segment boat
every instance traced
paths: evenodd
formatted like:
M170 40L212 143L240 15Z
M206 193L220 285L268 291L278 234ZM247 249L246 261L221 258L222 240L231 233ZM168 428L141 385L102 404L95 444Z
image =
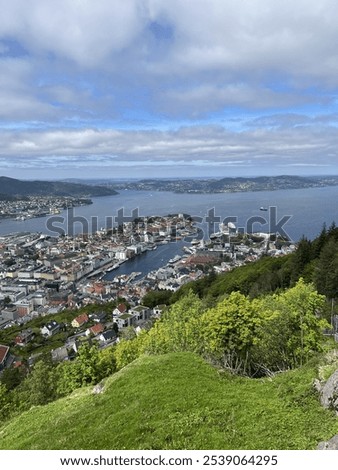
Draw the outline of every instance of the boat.
M261 206L260 209L260 211L268 211L268 208L266 207Z
M168 263L172 264L177 262L177 261L181 260L182 257L178 255L176 255L176 256L168 261Z

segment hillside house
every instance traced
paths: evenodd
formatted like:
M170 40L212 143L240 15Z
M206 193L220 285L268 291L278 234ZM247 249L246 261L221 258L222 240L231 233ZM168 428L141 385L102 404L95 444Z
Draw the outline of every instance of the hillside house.
M151 310L147 307L140 305L139 306L131 308L129 311L129 313L135 316L135 320L138 321L142 320L144 321L149 319L151 314Z
M104 323L106 321L107 315L105 312L99 312L97 313L89 314L89 318L93 321L99 323Z
M112 330L108 330L102 333L99 338L101 342L106 343L112 342L116 340L116 333L115 331L111 329Z
M85 313L76 317L71 323L71 324L74 328L78 328L82 326L88 322L89 320L88 315Z
M49 321L44 327L40 329L41 334L46 337L50 337L56 334L60 331L61 327L61 325L57 322L54 320Z
M113 316L116 317L121 315L127 312L127 307L124 303L120 303L113 311Z
M31 329L27 329L22 331L15 337L15 343L20 346L26 346L35 336L34 332Z
M64 361L69 360L69 352L66 346L63 346L51 351L51 356L53 361L56 362L60 362Z
M92 327L87 329L85 333L86 335L87 336L91 336L89 335L96 336L100 334L104 331L104 326L100 323L98 323L92 326Z
M135 315L129 314L130 313L125 313L116 318L116 322L118 326L119 329L125 328L126 327L131 326L135 323L136 319Z

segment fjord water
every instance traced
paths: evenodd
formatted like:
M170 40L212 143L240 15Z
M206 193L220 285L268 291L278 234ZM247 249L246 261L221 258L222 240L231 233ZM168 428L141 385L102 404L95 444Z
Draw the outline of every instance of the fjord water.
M118 211L122 209L125 216L131 216L132 211L138 210L138 216L163 215L178 213L186 213L198 218L200 227L205 231L210 231L206 224L208 215L213 211L214 215L222 220L228 217L235 217L237 221L236 225L245 229L250 218L261 217L265 218L267 223L258 220L253 226L254 231L272 231L273 227L269 225L269 211L260 211L261 207L277 207L276 223L286 216L290 216L289 220L283 225L283 229L293 241L298 241L303 235L312 239L318 235L324 223L329 225L334 221L338 221L338 187L318 188L287 190L214 194L178 194L167 192L129 191L121 191L118 195L98 198L93 198L93 204L75 208L71 216L66 210L57 215L20 221L6 219L2 219L0 223L0 234L4 235L15 232L39 232L48 234L59 235L52 227L58 227L66 232L77 233L81 232L88 221L89 230L105 228L118 216ZM214 231L218 230L217 222ZM210 233L205 233L206 238Z

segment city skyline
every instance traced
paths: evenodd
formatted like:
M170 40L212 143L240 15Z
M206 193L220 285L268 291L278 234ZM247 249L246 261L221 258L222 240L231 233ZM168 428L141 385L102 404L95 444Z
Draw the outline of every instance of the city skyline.
M309 175L338 174L337 92L338 84L338 56L334 46L338 37L338 20L334 0L280 1L196 0L192 1L136 0L120 1L61 0L57 2L12 0L0 0L2 15L0 21L0 130L1 136L0 175L28 179L172 177L194 177L251 176L289 174Z

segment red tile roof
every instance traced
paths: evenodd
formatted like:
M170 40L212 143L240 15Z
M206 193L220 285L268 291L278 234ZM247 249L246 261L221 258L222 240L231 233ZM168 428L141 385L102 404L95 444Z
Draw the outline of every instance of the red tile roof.
M125 304L119 304L117 307L117 308L120 312L121 313L125 313L127 310L127 308Z
M97 335L105 330L104 329L104 328L102 324L99 323L95 325L90 328L90 332L95 335Z
M79 316L74 319L80 326L89 321L88 315L84 313L84 314L79 315Z

